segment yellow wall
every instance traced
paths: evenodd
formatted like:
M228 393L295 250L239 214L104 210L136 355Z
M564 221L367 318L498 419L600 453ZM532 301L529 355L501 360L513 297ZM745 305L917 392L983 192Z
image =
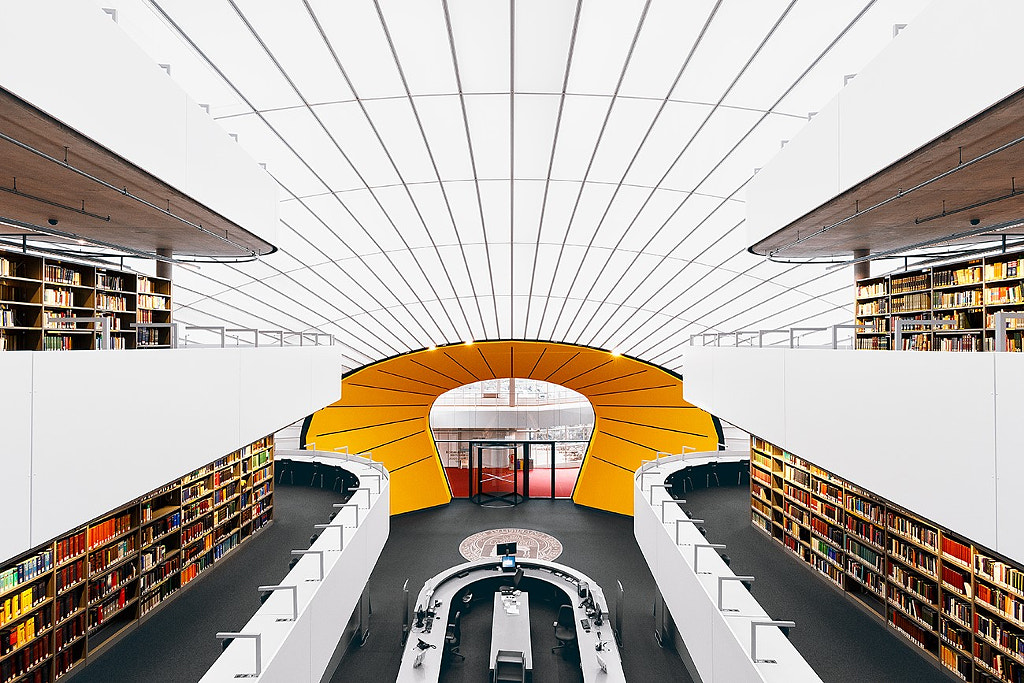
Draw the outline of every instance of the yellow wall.
M391 513L397 514L449 503L451 492L427 421L433 400L450 389L485 379L514 377L543 380L568 387L587 397L595 407L595 428L572 499L577 503L622 514L632 515L632 474L644 459L651 459L656 452L680 453L684 445L701 450L715 450L720 439L712 416L682 400L682 380L652 365L593 348L547 342L499 341L455 345L404 354L357 370L342 378L342 399L312 415L303 431L304 442L326 451L347 445L350 453L370 452L391 471Z

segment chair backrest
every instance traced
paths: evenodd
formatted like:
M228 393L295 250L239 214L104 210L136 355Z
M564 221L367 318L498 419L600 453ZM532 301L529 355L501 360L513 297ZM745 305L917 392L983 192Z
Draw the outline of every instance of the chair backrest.
M566 627L570 627L574 626L575 622L573 609L571 605L562 605L559 609L557 619L557 624Z
M461 611L455 613L456 614L453 621L448 625L445 636L446 642L453 646L459 645L461 641Z
M514 651L498 650L496 657L496 663L508 663L525 668L525 656L523 652L519 651Z

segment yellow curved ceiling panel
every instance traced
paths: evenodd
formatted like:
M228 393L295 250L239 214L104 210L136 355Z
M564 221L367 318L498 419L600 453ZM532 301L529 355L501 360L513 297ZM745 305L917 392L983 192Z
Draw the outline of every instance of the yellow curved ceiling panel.
M632 472L657 452L679 453L686 446L701 450L715 450L721 439L717 422L708 414L682 400L682 380L658 367L598 349L550 342L498 341L455 345L401 355L351 372L342 379L342 399L309 417L303 431L303 443L315 443L318 451L347 446L350 453L370 452L391 470L391 512L397 514L448 503L452 497L429 426L429 410L435 399L450 389L485 379L513 377L542 380L560 384L585 395L595 408L595 427L573 495L575 503L623 514L632 514Z

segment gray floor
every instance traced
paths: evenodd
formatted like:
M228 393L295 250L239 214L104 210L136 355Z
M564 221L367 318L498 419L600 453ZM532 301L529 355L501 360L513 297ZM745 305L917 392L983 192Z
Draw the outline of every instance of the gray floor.
M881 619L845 595L779 544L754 528L750 520L748 489L744 486L703 489L687 492L685 508L694 516L704 520L710 541L727 545L726 553L731 557L731 568L735 573L755 575L753 594L772 618L792 619L798 626L791 631L790 640L826 683L905 683L946 682L958 679L924 657L908 641L885 626Z
M514 509L492 510L457 501L448 506L392 518L390 538L370 581L373 615L368 643L349 654L332 683L394 680L400 663L401 585L408 579L413 595L432 574L463 561L457 550L462 538L479 531L500 527L525 527L550 533L562 542L565 550L559 561L587 572L608 591L621 579L626 589L623 660L628 680L642 683L691 681L674 653L658 648L653 636L653 580L633 539L632 519L583 508L566 501L533 500ZM710 540L727 543L734 571L756 575L754 594L771 615L797 621L791 640L826 682L920 682L953 680L874 618L750 525L747 488L725 488L687 493L688 509L705 520ZM133 681L152 683L197 681L221 652L213 633L242 627L258 606L256 585L278 582L286 573L290 549L307 547L313 523L325 521L338 494L299 487L280 487L276 494L276 522L82 670L73 680L77 683ZM548 650L554 642L551 624L556 606L531 604L532 630L536 660L535 683L576 683L580 678L572 665ZM468 659L448 669L443 681L482 681L490 608L482 605L463 619L463 650Z

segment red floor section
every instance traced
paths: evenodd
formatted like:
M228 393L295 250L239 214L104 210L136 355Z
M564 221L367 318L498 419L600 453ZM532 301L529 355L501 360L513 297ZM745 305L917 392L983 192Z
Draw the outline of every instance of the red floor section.
M559 498L569 498L579 474L579 468L555 468L555 496ZM551 468L534 468L530 473L530 497L550 497ZM445 469L453 496L457 498L465 498L469 496L469 470L451 467ZM485 474L506 476L511 473L506 469L502 468L486 472ZM497 482L484 482L484 491L497 490ZM522 484L520 472L520 488Z

